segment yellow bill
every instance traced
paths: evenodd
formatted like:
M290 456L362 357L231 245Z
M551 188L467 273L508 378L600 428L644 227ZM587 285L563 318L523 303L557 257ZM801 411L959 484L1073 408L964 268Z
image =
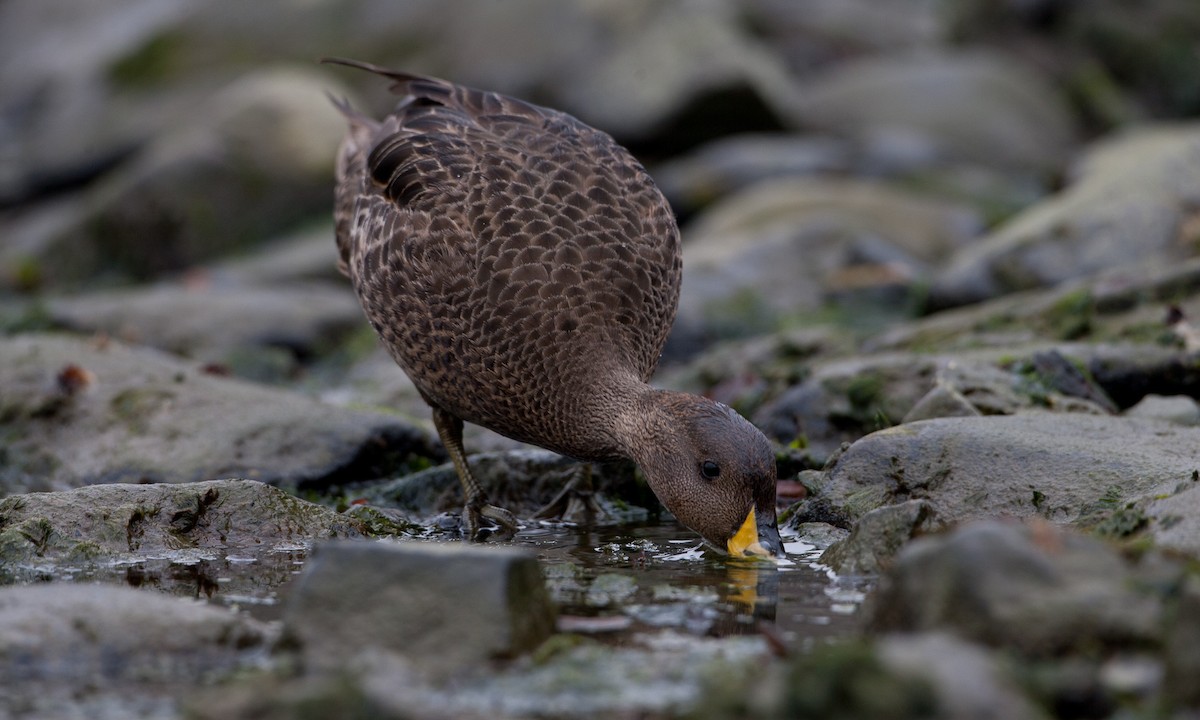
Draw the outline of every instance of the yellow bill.
M762 546L759 540L758 530L755 511L753 506L739 530L727 541L727 548L730 555L737 557L752 555L771 557L772 553Z

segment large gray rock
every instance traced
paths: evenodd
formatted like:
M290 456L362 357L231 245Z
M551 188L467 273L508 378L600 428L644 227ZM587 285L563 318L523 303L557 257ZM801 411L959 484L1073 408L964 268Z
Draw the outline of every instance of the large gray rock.
M285 632L299 644L307 671L317 674L336 672L360 663L373 652L395 653L405 658L430 677L443 680L531 650L547 638L554 629L554 613L533 553L504 547L414 542L332 542L319 545L290 595L285 611Z
M21 262L34 266L41 283L78 283L100 272L143 278L179 269L265 239L300 221L328 213L330 205L330 169L346 124L324 94L339 89L326 75L298 69L267 69L242 77L200 103L201 111L192 108L174 122L165 123L153 141L131 159L88 189L83 212L66 228L50 228L44 238L25 238L21 247L0 252L0 262Z
M684 261L686 269L677 323L685 329L700 328L718 336L775 329L783 321L820 308L827 300L846 292L880 289L887 300L878 303L883 310L903 312L905 293L942 258L965 244L981 225L978 217L966 207L862 181L838 180L778 179L757 184L710 207L685 229Z
M919 166L948 161L965 161L1037 175L1059 172L1070 157L1077 138L1073 120L1063 99L1034 69L1004 57L969 51L913 54L904 57L878 56L837 65L826 75L807 84L799 93L795 116L806 125L853 138L862 143L891 146L897 156Z
M9 494L31 490L57 490L105 482L183 482L238 476L278 484L319 486L350 479L365 480L396 470L410 454L436 458L441 452L428 433L386 415L335 408L299 395L207 374L196 367L153 350L131 348L112 341L93 342L65 336L23 335L0 340L0 427L7 444L0 466L0 493Z
M1144 503L1144 517L1140 506L1125 509L1130 522L1143 522L1149 524L1153 537L1157 545L1200 557L1200 463L1197 463L1189 477L1182 479L1167 493L1161 493Z
M102 333L131 344L149 346L198 361L229 366L240 375L253 377L255 357L260 365L270 359L280 363L282 374L294 369L301 359L308 359L331 350L353 332L367 327L351 289L326 283L296 282L283 286L229 286L202 277L187 283L161 284L144 288L99 292L49 300L44 306L48 322L75 332Z
M180 696L196 686L257 666L274 635L266 625L240 613L201 603L116 586L60 583L0 588L0 712L8 717L178 717Z
M258 553L320 539L358 535L362 528L357 523L328 509L256 481L231 479L193 483L96 485L63 492L31 493L0 499L0 563L84 560L135 553L144 556L181 549L249 550Z
M1082 651L1158 642L1163 611L1158 597L1147 587L1138 585L1139 572L1104 542L1042 523L1029 526L980 521L948 534L915 540L898 554L889 571L883 576L868 609L870 627L876 631L918 632L943 629L966 639L1017 650L1028 655L1049 656L1071 650Z
M902 425L868 435L849 447L830 468L828 482L822 486L822 496L855 519L878 507L911 499L928 499L942 521L949 523L996 517L1041 517L1058 522L1094 522L1100 514L1124 509L1124 503L1173 492L1182 483L1187 484L1200 466L1200 429L1128 418L1072 413L1030 413L1020 415L937 419Z
M1101 143L1090 150L1076 172L1074 180L1064 191L1032 207L996 229L984 239L959 252L931 288L930 303L938 308L980 301L1014 290L1042 287L1153 257L1172 263L1193 255L1194 223L1187 222L1200 199L1200 160L1200 127L1194 124L1138 129Z

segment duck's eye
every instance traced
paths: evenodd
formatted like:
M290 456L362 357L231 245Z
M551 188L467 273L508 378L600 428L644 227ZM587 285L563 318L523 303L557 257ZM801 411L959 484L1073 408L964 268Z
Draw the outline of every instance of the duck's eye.
M711 460L706 460L701 465L701 472L704 478L711 480L716 479L720 474L720 468L718 464Z

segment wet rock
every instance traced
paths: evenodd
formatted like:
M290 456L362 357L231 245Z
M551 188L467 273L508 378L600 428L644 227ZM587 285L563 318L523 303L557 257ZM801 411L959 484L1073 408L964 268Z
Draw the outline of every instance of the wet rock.
M34 264L40 280L51 285L79 283L104 271L120 277L146 278L182 268L261 241L298 222L329 212L329 170L345 127L344 119L322 95L336 89L335 83L310 71L274 69L258 71L237 81L204 102L204 112L190 114L167 128L127 163L88 190L84 215L79 223L41 241L37 247L23 247L19 258L0 255L0 259Z
M1036 175L1056 174L1066 163L1077 138L1072 118L1063 100L1036 71L1008 58L968 51L913 54L907 57L881 56L843 63L801 89L795 115L805 124L887 150L898 162L914 168L949 161L966 161Z
M265 551L277 546L328 538L360 535L362 526L330 510L255 481L228 479L194 483L135 485L128 484L96 485L68 491L16 495L0 500L0 561L7 563L80 559L136 553L147 555L169 550L208 549Z
M959 252L930 288L931 307L946 307L979 301L1016 290L1042 287L1153 257L1175 262L1190 256L1196 184L1200 181L1200 165L1192 160L1200 141L1200 126L1181 125L1172 127L1144 128L1105 142L1092 149L1081 164L1074 181L1066 190L1028 209L975 244Z
M532 650L554 630L554 613L534 555L510 548L462 544L341 542L320 544L292 592L285 610L285 632L299 644L307 671L317 673L337 672L360 661L365 651L375 650L404 656L432 678L444 679Z
M896 552L912 538L940 527L932 504L924 500L911 500L899 504L880 507L867 513L857 520L847 538L830 546L820 557L820 562L842 575L857 575L876 574L888 566Z
M1114 526L1112 534L1127 535L1141 528L1137 513L1126 504L1173 491L1182 483L1189 482L1200 464L1200 431L1159 422L1072 413L1057 414L1031 412L1023 415L936 419L903 425L874 433L851 445L829 468L827 481L820 487L821 499L856 519L878 507L912 499L928 499L943 522L954 523L972 519L1039 516L1055 521L1092 525L1128 511L1131 526L1124 533Z
M342 481L378 477L401 468L410 456L436 457L441 453L428 433L385 415L337 409L305 397L216 376L153 350L131 348L112 341L93 343L65 336L23 335L0 340L0 384L6 391L0 402L0 429L7 447L0 461L0 487L5 495L32 490L59 490L90 484L117 482L189 482L220 477L238 476L283 485L322 486ZM75 385L63 382L73 375L82 380Z
M1013 649L1031 656L1047 657L1073 650L1083 652L1157 642L1162 619L1160 602L1148 588L1138 585L1138 572L1104 542L1042 523L1025 526L990 521L970 524L946 535L916 539L901 551L883 577L867 611L871 629L884 632L949 631L965 639Z
M266 625L245 615L190 601L110 585L65 584L32 585L0 588L0 707L25 717L178 717L179 696L197 685L226 677L259 664L274 635Z
M775 329L786 319L819 308L827 300L877 290L886 300L874 303L880 308L903 313L908 290L943 256L965 243L981 225L977 216L965 207L859 181L780 179L757 184L712 206L686 228L685 264L689 269L682 288L678 323L686 330L704 329L712 337L745 335Z
M271 380L254 371L253 355L277 351L294 372L300 362L336 347L339 342L364 325L361 308L348 288L320 283L294 283L284 287L231 287L199 278L187 283L162 284L144 288L93 293L48 301L45 308L51 323L72 331L105 334L131 344L145 345L203 362L229 366L240 375Z

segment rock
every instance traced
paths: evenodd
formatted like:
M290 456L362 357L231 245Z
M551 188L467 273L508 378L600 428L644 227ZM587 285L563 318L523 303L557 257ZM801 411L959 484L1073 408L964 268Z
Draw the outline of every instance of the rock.
M864 53L898 53L935 47L944 41L948 30L944 17L946 13L935 5L917 2L883 6L864 0L814 0L800 5L784 0L753 0L742 5L753 26L766 36L777 50L790 60L793 67L808 68L820 61L827 63Z
M1141 128L1097 145L1089 151L1066 190L1026 210L968 248L960 250L930 288L930 307L939 308L981 301L1006 292L1047 286L1151 258L1175 263L1192 255L1191 244L1195 235L1194 207L1198 201L1195 188L1200 182L1200 164L1193 159L1200 146L1200 125Z
M901 425L921 420L942 417L967 417L983 415L960 391L953 387L939 383L917 402L901 421Z
M627 3L619 10L611 8L600 25L612 34L588 54L577 54L573 64L582 70L576 76L558 75L555 87L564 109L618 137L646 139L653 131L663 145L678 147L737 131L779 129L784 108L792 101L795 89L780 60L737 23L738 7L728 2L689 3L676 1L651 5ZM603 98L623 98L621 103L607 102ZM731 102L739 112L727 112Z
M202 269L202 277L214 286L233 287L254 287L298 282L323 281L349 288L349 280L337 270L338 253L335 242L335 230L330 223L291 233L267 242L257 248L252 253L219 260Z
M916 168L949 161L965 161L1022 173L1042 176L1060 172L1077 142L1073 119L1062 98L1035 70L1009 58L969 51L914 54L906 56L878 56L842 63L800 89L794 117L804 126L813 127L869 145L888 147L896 162Z
M931 536L915 540L897 554L866 609L871 630L879 632L949 631L962 638L1039 657L1156 642L1162 617L1160 604L1151 591L1137 584L1138 575L1114 550L1101 541L1041 523L1028 526L987 521L969 524L944 536Z
M205 363L224 366L245 378L280 381L295 373L302 362L331 351L352 333L366 326L360 307L348 287L319 283L295 283L279 287L232 287L198 277L187 283L161 284L143 288L92 293L47 301L45 310L51 324L76 332L105 334L131 344L145 345ZM273 359L280 367L276 374L267 372Z
M186 16L185 4L150 0L138 0L128 3L100 3L72 12L62 13L59 7L38 3L6 3L0 14L0 115L4 117L4 132L0 134L0 156L4 157L4 170L0 172L0 205L15 202L85 181L119 162L145 137L157 118L153 112L120 113L114 106L112 92L104 76L111 62ZM55 37L54 49L43 41L46 37Z
M705 694L686 717L690 720L725 720L729 718L757 718L763 720L782 720L796 718L887 718L898 720L939 717L935 690L929 681L906 669L898 669L883 662L872 645L864 642L845 642L833 644L817 644L812 651L800 654L786 665L777 664L749 677L736 675L712 676Z
M1161 420L1187 426L1195 426L1200 425L1200 403L1191 397L1183 395L1165 396L1149 394L1124 413L1129 417Z
M60 583L0 588L0 707L26 717L178 717L179 697L192 688L257 666L274 635L268 626L243 614L204 604L116 586Z
M134 485L130 484L95 485L68 491L16 495L0 500L0 560L4 563L89 559L137 552L144 556L168 550L189 549L251 550L257 553L312 540L359 535L363 527L337 513L256 481L228 479L194 483Z
M1190 335L1188 318L1200 317L1200 258L1171 262L1153 258L1143 262L1127 264L1045 290L1032 290L1005 296L971 306L940 311L929 316L893 327L868 340L864 349L873 352L889 349L918 349L926 352L1026 345L1039 340L1103 342L1112 345L1138 344L1142 353L1160 354L1170 347L1188 348L1184 336ZM1169 323L1171 307L1181 312L1183 325Z
M841 575L858 575L877 574L889 565L892 558L901 547L914 537L940 527L932 504L924 500L912 500L902 503L880 507L865 514L855 523L848 538L832 545L821 556L819 561Z
M819 490L823 499L855 519L878 507L912 499L928 499L944 523L986 518L1039 516L1057 522L1093 524L1129 509L1134 526L1120 536L1138 530L1137 513L1125 504L1173 491L1182 483L1188 483L1200 465L1200 430L1151 421L1072 413L1057 414L1032 412L1020 415L935 419L899 426L868 435L841 454L828 470L828 479Z
M928 682L934 690L939 710L938 717L984 720L1029 720L1048 717L1024 691L1003 659L985 649L942 632L887 634L875 640L875 653L884 666L898 674L907 674Z
M686 330L704 329L713 337L745 335L777 328L783 320L818 309L828 300L873 289L883 294L887 302L874 302L879 312L903 313L907 292L943 257L968 241L980 226L979 217L963 206L928 198L864 181L780 179L759 183L710 207L685 229L684 262L688 270L681 293L678 324Z
M0 254L0 259L33 264L41 281L51 285L76 285L102 272L140 279L180 269L227 252L255 244L299 222L330 212L329 173L346 121L324 97L327 92L340 94L335 83L311 71L268 69L245 76L202 102L202 113L189 108L187 116L171 124L134 158L87 190L86 209L79 223L22 248L19 258Z
M112 341L93 343L65 336L24 335L0 339L0 384L6 391L0 402L0 429L7 447L0 463L0 495L35 490L59 490L91 484L117 482L190 482L218 477L240 476L280 485L320 487L339 482L376 478L403 467L408 456L437 457L442 453L427 432L382 414L338 409L298 395L212 375L154 350L131 348Z
M1166 621L1167 631L1165 645L1165 670L1164 687L1169 700L1179 706L1200 707L1200 689L1194 680L1200 673L1200 578L1193 576L1183 584Z
M843 443L851 442L870 432L887 427L906 415L926 393L935 386L940 362L938 358L900 354L889 354L831 361L814 368L806 379L763 406L753 417L754 421L769 436L786 445L795 441L822 463Z
M431 677L446 680L499 659L511 658L533 649L550 635L554 627L554 613L534 555L528 552L504 547L412 542L331 542L319 545L288 599L284 620L286 634L300 644L306 669L311 673L334 673L354 665L368 650L402 655Z
M847 172L851 163L849 149L844 142L828 137L799 136L784 134L741 134L717 139L698 148L684 157L667 162L652 169L654 180L677 212L686 213L764 180Z
M1145 504L1125 508L1124 516L1127 525L1139 522L1149 525L1150 532L1157 546L1176 550L1200 558L1200 462L1192 470L1190 477L1180 479L1179 483L1172 488L1151 498Z

